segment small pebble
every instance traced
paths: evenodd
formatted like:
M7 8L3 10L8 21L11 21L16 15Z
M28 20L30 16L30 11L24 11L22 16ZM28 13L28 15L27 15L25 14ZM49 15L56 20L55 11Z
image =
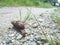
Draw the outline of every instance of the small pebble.
M29 38L28 36L24 38L28 41L30 40L30 37Z
M7 44L12 43L12 40L9 40L5 43Z
M15 34L9 34L9 36L13 37Z
M49 43L44 43L44 45L49 45Z
M33 23L32 26L33 28L37 28L38 27L38 23Z
M16 39L21 39L22 37L22 35L18 35Z

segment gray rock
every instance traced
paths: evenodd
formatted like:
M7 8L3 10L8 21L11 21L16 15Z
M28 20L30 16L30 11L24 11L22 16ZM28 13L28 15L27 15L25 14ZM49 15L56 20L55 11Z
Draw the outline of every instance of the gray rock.
M27 40L25 41L29 41L30 39L30 37L28 36L24 38Z
M0 45L8 45L6 43L2 42L0 42Z
M12 40L12 44L17 45L21 44L18 42L20 41L15 40Z
M35 41L40 41L41 39L41 37L39 36L34 36L34 41L37 42Z
M22 45L37 45L36 42L26 42Z
M8 40L7 42L6 40L6 44L12 43L12 40Z

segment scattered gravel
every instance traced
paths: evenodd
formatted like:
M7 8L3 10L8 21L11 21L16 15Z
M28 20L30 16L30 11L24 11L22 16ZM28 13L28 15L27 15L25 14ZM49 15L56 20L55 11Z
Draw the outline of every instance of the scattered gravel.
M55 11L54 11L56 8L48 8L48 9L47 8L33 8L33 7L2 7L2 8L0 8L0 45L49 45L49 43L46 40L45 36L48 37L48 39L52 38L55 41L54 39L55 39L55 34L57 34L57 36L60 36L60 31L59 31L59 28L58 28L59 26L57 24L53 22L53 20L50 18L50 14ZM28 12L27 8L31 10L32 19L31 19L26 22L29 24L29 25L26 24L25 26L25 30L27 32L26 37L24 37L20 34L20 32L16 31L17 30L12 28L13 27L11 23L11 21L13 21L13 20L20 20L20 13L19 12L21 8L22 21L24 20L24 18L27 14ZM41 29L40 29L41 27L40 28L36 20L35 20L33 15L35 15L37 17L38 22L41 24L42 27L43 27L43 31L45 32L46 35L44 36ZM58 40L60 39L60 37L58 37L59 38ZM31 25L30 27L29 25ZM57 26L58 26L58 27Z

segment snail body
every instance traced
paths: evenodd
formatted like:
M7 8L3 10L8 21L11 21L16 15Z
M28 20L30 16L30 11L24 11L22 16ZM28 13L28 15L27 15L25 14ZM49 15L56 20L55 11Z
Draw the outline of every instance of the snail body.
M13 26L17 29L19 29L17 30L21 32L20 33L24 36L26 33L24 29L25 29L24 23L20 21L13 21L11 22Z

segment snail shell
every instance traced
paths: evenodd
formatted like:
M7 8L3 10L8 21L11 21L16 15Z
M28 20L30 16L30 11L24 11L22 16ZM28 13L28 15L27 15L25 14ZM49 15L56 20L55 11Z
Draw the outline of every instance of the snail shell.
M26 33L24 29L25 29L24 23L20 21L13 21L11 22L13 26L17 29L19 30L17 31L21 31L20 32L24 37Z
M14 27L20 30L26 29L25 28L24 23L20 21L14 21L10 22L12 23Z

